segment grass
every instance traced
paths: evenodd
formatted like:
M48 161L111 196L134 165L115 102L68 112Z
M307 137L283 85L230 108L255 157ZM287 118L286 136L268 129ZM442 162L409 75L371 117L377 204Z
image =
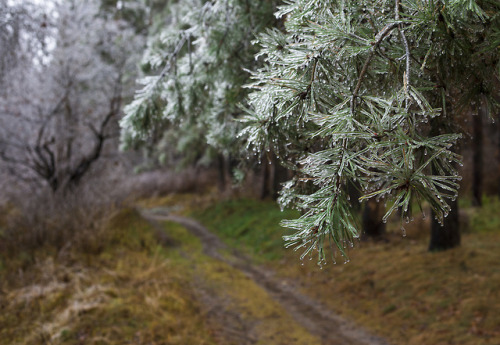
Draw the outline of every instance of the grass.
M277 208L275 203L269 200L257 202L250 199L240 199L238 200L228 200L216 203L209 207L200 210L196 210L191 214L199 220L211 230L215 232L228 243L230 247L234 247L250 255L260 262L274 261L282 258L285 254L282 237L288 232L278 224L283 219L297 217L297 212L288 210L282 212Z
M483 201L482 199L483 206L479 208L469 208L470 226L472 232L483 233L489 233L498 231L500 228L500 215L499 211L500 207L500 201L498 196L490 197L492 196L483 195Z
M244 335L259 344L318 344L319 340L311 336L256 284L238 270L204 255L200 241L179 225L167 222L161 224L169 238L165 245L156 234L158 229L143 219L135 210L120 211L91 241L82 242L85 246L55 251L48 246L31 253L21 249L12 257L0 256L0 344L222 344L238 344ZM497 199L489 200L482 209L466 209L470 222L469 231L463 235L461 248L437 253L427 253L427 237L422 229L427 224L417 219L407 230L408 237L401 238L397 224L392 224L386 242L362 242L349 252L350 264L326 265L321 271L314 261L305 260L301 266L298 253L283 248L282 236L287 231L279 226L280 219L295 216L293 212L281 212L272 201L232 200L217 202L212 198L186 195L174 195L168 197L144 200L142 207L170 207L177 212L190 212L232 246L248 255L256 262L273 267L280 277L298 279L303 292L396 344L460 344L467 345L500 344L500 265L500 233L496 227Z
M280 218L294 215L281 213L275 205L267 201L236 200L221 202L193 213L197 218L222 237L227 243L252 256L256 262L266 263L277 270L280 275L300 280L305 293L313 296L335 310L396 344L468 344L472 345L491 344L500 344L500 269L500 230L495 224L497 201L491 202L471 216L469 232L462 235L462 246L449 251L433 253L427 252L428 238L421 228L429 221L418 220L408 227L407 237L402 238L400 232L390 233L386 242L362 242L354 249L349 251L350 264L327 264L321 271L314 261L305 260L301 266L298 253L284 249L281 238L284 230L277 225ZM397 223L389 228L398 228Z
M219 325L215 325L214 328L230 328L232 334L236 332L243 338L249 339L251 343L271 345L321 345L321 340L313 336L301 325L296 322L284 309L279 303L275 301L258 285L243 273L222 262L204 258L197 266L196 273L199 281L206 281L205 294L210 295L211 303L213 308L223 312L222 320L226 320L229 325L220 323L221 316L219 316ZM235 345L242 343L236 340ZM234 323L235 320L241 321Z
M258 285L241 272L227 264L204 255L200 241L180 225L169 222L152 224L144 220L137 211L129 209L117 213L97 237L91 251L76 247L66 252L55 254L43 248L32 254L34 261L26 261L21 270L17 259L7 260L0 285L0 344L30 345L35 344L102 344L112 345L119 344L238 345L244 337L253 343L271 345L320 345L320 340L312 336ZM173 201L169 198L147 201L150 207L169 204ZM160 245L161 239L157 234L160 226L168 238L168 246ZM190 206L192 201L181 198Z
M199 305L195 298L187 272L190 267L175 248L165 248L159 245L150 226L134 210L126 210L117 215L109 225L105 238L100 239L104 247L99 255L89 255L77 250L68 253L64 260L48 255L42 251L38 254L37 263L24 271L22 275L6 270L10 275L9 284L3 283L1 288L0 303L2 310L0 317L0 344L187 344L215 344ZM185 230L176 224L166 224L170 234L180 242L190 243L185 237Z

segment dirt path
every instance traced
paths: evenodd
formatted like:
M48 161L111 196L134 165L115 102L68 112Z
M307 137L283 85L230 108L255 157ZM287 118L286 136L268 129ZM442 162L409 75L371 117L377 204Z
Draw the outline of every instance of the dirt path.
M384 340L372 335L336 314L311 298L300 293L293 281L285 281L276 279L273 271L252 265L249 260L236 251L230 251L220 239L206 228L195 220L175 215L169 215L167 210L144 210L140 213L158 229L162 227L158 221L172 221L180 224L186 228L202 242L204 254L214 259L221 261L242 272L260 286L292 316L295 321L306 329L312 334L322 339L322 343L326 345L380 345L387 344ZM256 343L255 337L245 330L250 329L238 315L228 315L223 307L224 301L214 301L210 293L202 292L200 297L213 305L220 305L214 311L214 317L219 318L224 323L229 325L226 336L233 337L236 344L252 344Z

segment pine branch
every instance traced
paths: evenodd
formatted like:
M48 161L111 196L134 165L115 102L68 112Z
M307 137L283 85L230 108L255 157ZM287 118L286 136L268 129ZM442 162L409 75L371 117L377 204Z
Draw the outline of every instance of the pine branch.
M408 101L410 96L408 91L410 86L410 61L411 57L410 52L409 45L401 24L398 24L398 31L401 37L403 44L405 48L406 66L406 70L403 81L405 90L406 100L405 99L406 104L405 108L408 109L410 102ZM400 20L400 0L396 0L395 13L395 20L398 21Z
M375 41L371 43L372 47L368 56L366 59L357 81L356 85L351 98L351 113L354 114L355 110L355 102L362 84L363 79L368 70L371 61L377 49L384 39L386 37L390 34L392 30L398 27L402 23L398 22L394 22L386 25L375 37Z

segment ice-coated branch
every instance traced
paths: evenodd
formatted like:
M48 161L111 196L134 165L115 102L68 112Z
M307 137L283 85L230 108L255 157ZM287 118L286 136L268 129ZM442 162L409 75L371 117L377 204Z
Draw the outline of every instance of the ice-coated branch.
M406 98L405 103L406 101L406 108L410 107L409 106L408 97L409 99L410 78L410 64L411 56L408 41L400 23L398 26L398 31L400 35L405 49L406 67L406 71L404 77L404 86ZM395 13L395 20L398 21L400 20L400 0L396 0Z
M399 26L401 24L400 21L388 24L375 36L375 41L371 43L372 47L369 54L366 59L357 81L356 85L351 98L351 111L354 115L355 109L355 103L359 93L362 83L364 77L367 72L372 59L375 54L378 47L382 42L384 38L388 36L392 30Z

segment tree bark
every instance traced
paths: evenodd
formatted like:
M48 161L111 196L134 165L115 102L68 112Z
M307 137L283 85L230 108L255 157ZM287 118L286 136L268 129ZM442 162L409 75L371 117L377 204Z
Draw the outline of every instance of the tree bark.
M280 164L275 154L271 154L269 155L264 155L262 159L261 168L261 175L260 198L264 199L267 197L271 197L275 201L278 197L281 183L286 182L289 178L288 170Z
M261 163L261 177L260 196L260 200L264 199L270 195L269 186L269 166L268 162L267 157L266 155L263 155Z
M384 207L383 203L370 199L365 205L362 216L362 227L363 235L369 238L379 239L385 234L386 230L386 224L382 220L384 212Z
M431 235L429 247L429 251L441 251L453 248L459 246L461 240L460 231L459 214L458 201L456 200L451 202L452 211L444 218L443 225L439 224L435 217L434 212L431 212L432 219L431 226Z
M279 193L281 189L281 184L285 182L290 179L289 178L288 169L281 165L278 158L274 155L273 156L273 161L275 172L274 170L273 185L273 195L272 193L273 200L277 200L278 196L279 198Z
M456 198L454 201L450 201L451 210L446 218L444 218L442 226L438 221L437 222L435 213L431 211L431 233L429 245L429 251L440 251L450 249L459 246L461 238L460 234L459 211L458 202ZM440 116L431 120L431 135L438 135L442 133L441 131L448 131L454 124L450 115L450 108L445 114L449 115L444 117ZM432 174L438 174L434 167L430 170Z
M472 201L473 206L482 206L482 188L483 184L482 180L483 170L483 137L482 116L481 103L479 100L477 114L472 116L473 120L473 140L472 144L473 152L473 169L472 188L472 192L473 196Z
M225 163L225 157L221 154L219 154L217 158L218 182L217 180L217 183L219 192L222 193L224 192L226 185Z

